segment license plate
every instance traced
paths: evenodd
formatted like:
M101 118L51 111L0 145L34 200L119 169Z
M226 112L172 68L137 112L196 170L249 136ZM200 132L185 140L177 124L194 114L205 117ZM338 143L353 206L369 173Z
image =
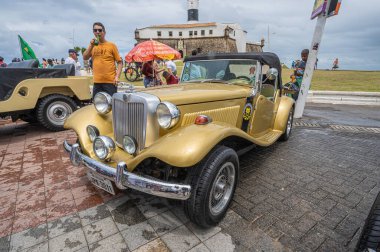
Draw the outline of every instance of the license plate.
M114 189L111 181L100 176L92 172L88 172L87 174L89 179L92 183L94 185L101 189L102 189L111 194L115 195Z

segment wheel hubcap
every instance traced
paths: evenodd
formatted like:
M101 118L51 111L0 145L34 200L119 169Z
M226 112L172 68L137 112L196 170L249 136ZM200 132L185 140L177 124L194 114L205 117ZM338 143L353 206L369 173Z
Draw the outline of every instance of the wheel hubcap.
M47 110L47 116L50 122L56 125L63 125L64 122L67 117L73 112L71 107L67 104L63 102L54 102L50 104Z
M292 115L293 113L292 109L289 114L288 122L287 123L287 127L286 131L287 135L289 135L292 127L292 123L293 117Z
M216 215L222 212L227 205L232 195L233 188L235 183L235 166L232 162L227 162L220 168L214 181L210 192L209 203L209 207L212 214Z

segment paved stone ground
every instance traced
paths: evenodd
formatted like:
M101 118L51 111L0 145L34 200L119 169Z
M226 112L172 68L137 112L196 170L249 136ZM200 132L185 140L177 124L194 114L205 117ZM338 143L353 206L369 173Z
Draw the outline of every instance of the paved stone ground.
M223 222L219 226L206 230L202 230L189 223L178 203L129 191L112 197L93 187L88 181L83 168L72 167L61 146L64 138L75 139L75 134L70 131L55 133L48 132L36 125L19 122L0 121L0 251L217 251L353 251L362 226L372 203L380 188L380 163L379 159L380 135L376 130L368 130L362 133L354 127L347 128L331 127L332 120L310 117L297 122L292 136L288 142L280 142L268 148L256 148L241 157L241 177L232 206Z

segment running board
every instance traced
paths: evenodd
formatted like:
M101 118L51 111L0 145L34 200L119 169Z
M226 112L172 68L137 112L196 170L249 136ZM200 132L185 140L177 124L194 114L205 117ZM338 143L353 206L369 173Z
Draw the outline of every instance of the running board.
M272 130L267 133L259 137L255 138L255 141L258 145L263 146L268 146L274 143L283 133L282 131L276 130Z

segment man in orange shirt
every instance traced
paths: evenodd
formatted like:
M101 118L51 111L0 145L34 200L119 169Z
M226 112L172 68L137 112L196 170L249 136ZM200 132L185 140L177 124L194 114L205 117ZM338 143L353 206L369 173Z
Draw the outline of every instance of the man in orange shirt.
M117 48L115 44L106 40L105 37L106 32L105 28L103 24L99 22L95 22L93 25L93 32L95 36L90 42L90 44L86 50L83 54L83 59L86 60L92 58L93 62L93 75L94 81L93 94L93 98L99 92L105 92L111 95L117 92L117 85L122 68L122 60L120 56ZM115 62L117 62L117 66L116 68Z

